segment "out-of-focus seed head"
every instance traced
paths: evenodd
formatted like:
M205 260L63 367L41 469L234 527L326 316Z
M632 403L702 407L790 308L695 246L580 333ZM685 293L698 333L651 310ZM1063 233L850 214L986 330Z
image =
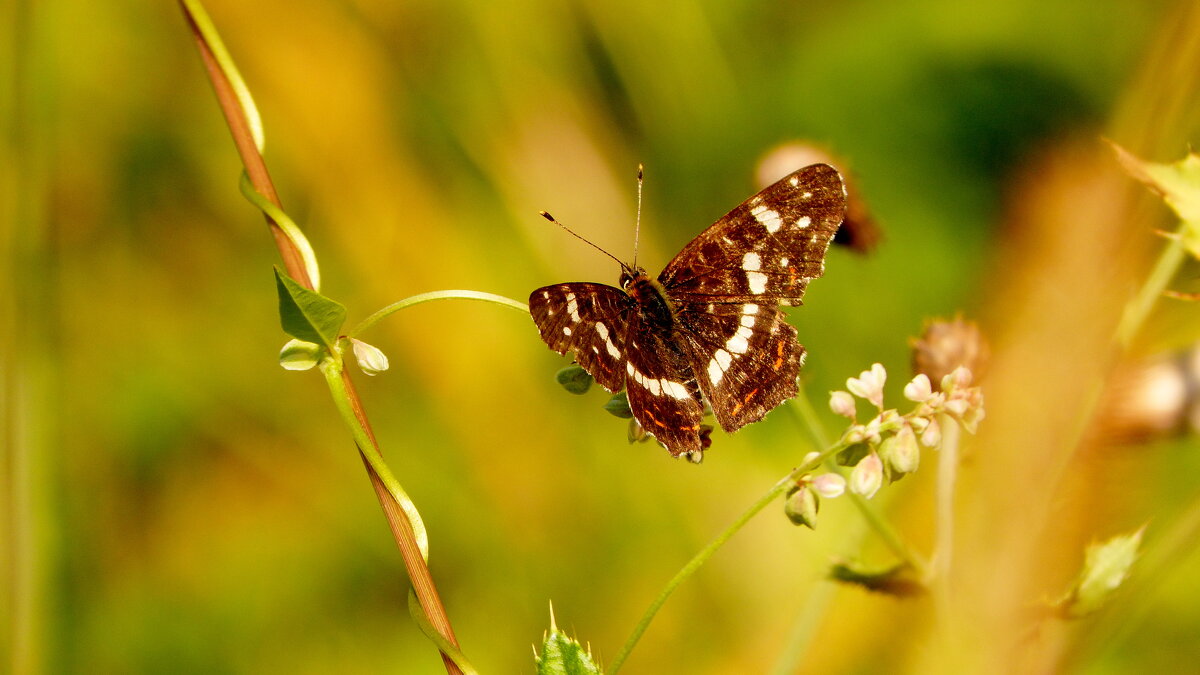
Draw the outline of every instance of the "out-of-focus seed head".
M983 375L989 355L989 349L985 339L976 323L957 317L952 320L935 320L928 322L921 336L911 341L913 369L915 373L927 375L931 383L940 383L960 366L966 367L977 379Z

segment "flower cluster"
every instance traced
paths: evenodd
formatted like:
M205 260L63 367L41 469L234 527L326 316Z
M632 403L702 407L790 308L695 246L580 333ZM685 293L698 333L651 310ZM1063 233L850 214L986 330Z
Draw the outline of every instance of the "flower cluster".
M942 425L949 419L958 423L973 434L984 415L982 390L972 386L972 373L962 365L942 378L940 390L935 392L928 376L922 372L904 386L904 397L916 404L910 412L902 415L894 409L883 409L883 389L887 375L883 365L876 363L870 369L847 381L847 391L831 392L830 407L835 413L853 420L842 439L847 448L838 457L840 464L854 467L850 474L849 490L868 498L872 497L886 480L891 482L916 471L919 465L921 447L937 449L942 441ZM877 414L865 423L858 423L856 397L865 400L877 410Z
M918 469L921 448L936 449L941 446L943 424L960 424L973 434L984 415L981 388L972 386L972 373L965 367L959 366L941 379L940 390L935 391L928 375L920 373L904 386L904 397L916 405L910 412L901 415L896 409L884 409L884 386L888 377L884 367L877 363L857 377L848 379L845 391L832 391L829 404L833 412L853 421L838 444L845 448L836 456L839 464L852 467L848 481L837 473L801 476L789 491L785 503L785 513L795 524L815 527L820 497L833 498L840 496L847 488L854 493L870 499L886 482L893 482ZM877 413L866 423L857 422L857 399L865 400ZM804 464L810 464L819 453L810 453Z

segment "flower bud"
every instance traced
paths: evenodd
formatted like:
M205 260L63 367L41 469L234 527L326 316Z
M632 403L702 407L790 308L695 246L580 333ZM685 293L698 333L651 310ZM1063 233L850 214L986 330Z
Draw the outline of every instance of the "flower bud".
M784 505L785 513L792 523L815 529L816 522L819 509L819 500L816 494L806 486L799 486L788 495Z
M279 364L285 369L299 371L311 369L317 365L324 351L321 345L296 339L291 339L282 348L279 355Z
M894 473L902 475L915 472L919 466L920 452L916 436L912 428L905 425L889 440L893 441L889 455L887 459L890 467Z
M373 376L385 371L389 368L389 363L385 354L378 348L355 338L351 338L354 356L360 368L366 375Z
M856 408L854 399L852 395L845 391L833 391L830 395L829 407L836 414L852 420L856 418Z
M850 473L849 488L851 492L869 499L877 492L882 485L883 477L883 467L882 462L876 453L870 453L859 462Z
M827 473L814 477L810 482L811 488L821 497L832 499L841 496L844 492L846 488L846 481L844 477L836 473Z
M936 418L929 418L928 423L925 429L921 434L920 441L923 446L933 449L940 447L941 441L941 433L940 424Z

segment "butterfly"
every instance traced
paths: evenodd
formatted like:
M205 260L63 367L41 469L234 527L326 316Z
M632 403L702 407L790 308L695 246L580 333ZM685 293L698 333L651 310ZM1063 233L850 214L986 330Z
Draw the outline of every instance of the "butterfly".
M798 392L797 378L806 353L780 307L799 304L809 282L823 274L825 254L846 212L847 197L842 177L831 165L815 164L791 173L734 208L685 246L655 279L639 266L622 263L619 287L587 282L560 283L536 289L530 295L529 310L544 342L560 355L573 350L576 362L604 388L613 393L626 389L629 406L638 423L673 455L699 462L708 440L701 423L707 401L720 425L729 433L758 420Z

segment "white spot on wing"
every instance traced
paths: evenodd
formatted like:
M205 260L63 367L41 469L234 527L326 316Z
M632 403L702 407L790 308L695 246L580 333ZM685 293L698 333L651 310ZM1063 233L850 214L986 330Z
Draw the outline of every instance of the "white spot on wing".
M748 272L761 270L761 257L755 252L749 252L744 255L742 265L744 270Z
M797 187L799 183L799 179L797 176L793 176L789 181L790 185L794 187Z
M732 361L732 356L728 351L718 348L708 366L708 373L710 380L714 386L718 384Z
M780 261L780 267L787 267L789 260L787 257L783 257Z
M776 233L782 226L782 221L779 213L766 207L761 205L757 205L751 209L751 213L759 223L761 223L769 233Z
M755 271L747 272L747 279L751 292L755 294L761 294L765 291L768 278L765 274Z
M573 333L570 327L563 326L563 331L564 335L569 336Z
M811 223L811 218L808 216L803 216L797 220L797 225L799 229L804 229L808 227Z
M812 197L812 192L808 191L807 191L802 194L802 198L804 199L808 199Z
M744 354L748 349L748 340L752 334L751 328L744 326L740 326L735 334L726 342L726 349L733 354ZM754 317L749 317L752 321Z
M743 328L750 329L755 325L756 321L756 316L747 314L742 316L740 323Z
M596 324L597 334L604 340L606 349L609 355L615 358L619 359L621 355L619 350L610 338L610 334L606 324L600 322Z
M566 297L567 301L567 310L569 314L574 322L579 322L581 318L578 312L578 305L576 301L576 295L572 292L568 292Z
M664 378L660 380L663 393L678 400L687 400L690 396L686 387L681 383L668 380Z
M748 316L757 314L759 310L759 305L750 303L743 306L743 314L748 315Z

